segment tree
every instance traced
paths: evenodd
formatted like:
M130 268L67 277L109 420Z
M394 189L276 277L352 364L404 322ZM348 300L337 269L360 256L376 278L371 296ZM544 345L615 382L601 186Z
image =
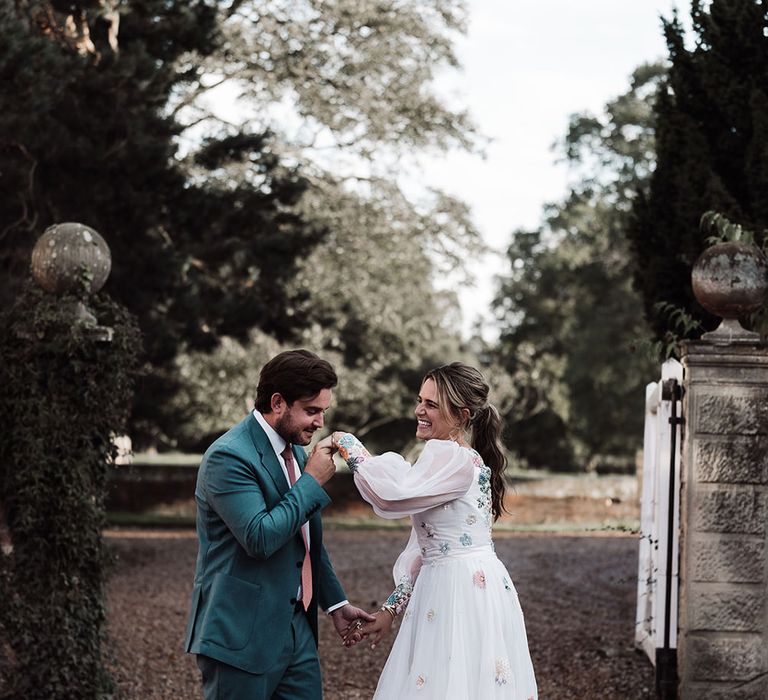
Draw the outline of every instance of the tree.
M561 148L576 172L576 180L566 200L548 207L543 225L537 231L516 231L508 251L511 272L501 280L495 304L501 327L499 359L509 371L528 376L527 406L524 415L509 421L508 441L530 465L574 470L609 459L631 464L642 433L642 389L653 371L646 355L633 347L645 334L639 299L630 286L630 260L624 235L633 195L647 181L653 161L652 99L664 68L655 65L639 67L633 74L629 91L608 103L602 116L574 115Z
M341 151L348 160L353 153L364 160L380 159L385 148L402 154L426 147L471 146L473 127L466 113L445 107L431 85L436 70L459 65L453 49L453 38L466 30L466 12L460 0L233 0L220 3L219 24L223 38L222 47L199 65L191 62L187 73L190 79L176 97L175 108L190 124L208 124L215 132L222 124L221 116L209 94L219 95L224 84L240 100L234 128L247 121L279 133L284 144L297 158L306 159L307 151ZM292 109L274 109L279 103Z
M243 333L253 324L282 335L288 325L282 310L280 291L292 271L299 251L317 241L323 232L291 210L307 185L294 168L282 167L265 133L206 140L194 157L214 174L205 180L191 180L175 156L181 125L163 111L171 95L189 79L178 67L179 58L194 50L205 56L215 49L217 39L215 2L169 3L155 0L121 7L119 52L98 36L99 16L91 17L93 53L51 40L51 32L40 32L27 15L4 2L1 18L3 35L12 39L0 49L0 69L6 104L15 105L0 116L0 132L4 161L0 218L4 221L2 258L4 302L13 298L26 274L31 246L42 228L57 221L86 221L108 239L115 263L106 289L140 318L150 370L145 374L137 400L135 433L139 441L173 418L162 413L163 400L177 385L168 368L182 340L196 347L212 347L220 333ZM220 168L232 163L248 163L249 176L238 183L214 177ZM53 7L42 2L51 18L56 19Z
M205 98L226 85L240 97L238 123L254 122L275 132L283 152L300 161L310 184L297 206L303 218L329 233L303 257L285 295L289 316L303 321L294 334L279 340L310 346L333 360L341 376L335 422L358 432L389 430L410 410L412 395L424 369L460 352L458 328L447 323L459 307L454 296L434 293L435 276L460 267L465 252L481 245L465 205L437 191L426 191L420 201L404 194L397 181L397 166L416 149L472 146L472 126L465 113L448 110L432 93L431 82L437 68L458 65L452 49L452 37L465 28L461 4L452 0L370 3L341 0L329 3L272 1L232 3L221 13L226 50L208 59L198 81L178 102L179 114L204 129L220 128L221 117ZM244 364L250 366L270 343L257 332L248 343L229 346L228 357L239 346ZM194 353L180 359L191 367L210 366L210 359ZM290 104L289 119L274 104ZM244 400L243 387L232 383L234 392ZM205 406L198 406L197 415L207 415Z
M717 323L694 300L690 282L691 268L704 247L708 233L698 227L702 214L713 209L756 233L758 244L764 239L764 231L768 226L768 204L764 195L768 186L768 53L767 49L768 13L760 0L692 0L691 7L693 46L687 49L685 32L677 14L663 24L671 63L655 107L657 164L647 193L641 191L634 204L633 219L628 232L634 264L634 281L643 298L645 310L658 339L676 331L665 308L671 305L685 311L711 329Z
M457 64L451 48L452 36L463 29L463 12L458 0L424 2L232 2L147 0L116 4L98 0L80 3L2 1L0 30L11 39L0 49L0 73L6 101L16 107L0 115L0 147L3 153L0 217L4 222L0 263L5 274L0 296L8 304L26 273L29 251L41 229L54 221L77 220L93 226L108 239L116 262L106 290L138 316L145 338L148 366L136 395L133 433L139 445L152 440L171 445L180 417L168 403L181 384L176 359L180 352L211 351L225 335L243 344L255 328L282 343L302 343L308 330L327 320L327 303L299 266L330 233L324 211L344 206L361 214L391 194L402 203L388 219L393 251L416 232L425 232L425 211L398 191L394 170L400 157L416 148L470 144L472 133L467 115L444 108L429 86L438 67ZM349 333L345 360L372 344L376 328L358 329L359 350ZM466 232L460 206L443 207L447 228ZM226 87L242 99L225 112L214 107ZM323 197L339 197L339 203L299 207L311 189L315 204ZM358 264L376 267L384 258L360 256ZM358 238L365 238L364 220L348 226ZM342 174L341 152L351 164Z
M411 419L401 433L401 418L410 417L413 399L425 370L452 358L467 356L460 346L458 329L447 323L457 305L454 293L436 291L433 284L434 258L442 247L450 248L454 242L477 237L464 205L439 195L418 211L395 188L381 182L365 196L332 183L311 188L301 202L301 214L328 229L328 235L301 263L289 289L287 313L305 320L304 330L293 338L306 347L323 348L323 354L336 366L340 379L333 424L375 441L377 433L389 440L387 448L406 442L413 432ZM180 436L189 447L200 447L210 434L227 426L252 402L259 365L281 347L262 333L253 332L245 344L228 339L214 354L184 353L177 359L186 382L175 400L190 417ZM447 253L439 255L447 267L451 261ZM464 224L453 229L449 223L460 221Z

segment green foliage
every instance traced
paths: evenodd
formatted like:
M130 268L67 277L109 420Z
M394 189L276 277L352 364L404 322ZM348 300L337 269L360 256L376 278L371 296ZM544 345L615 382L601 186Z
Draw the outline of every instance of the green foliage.
M260 368L273 356L288 347L281 346L273 337L253 329L244 343L227 336L222 337L220 344L212 351L196 351L187 349L179 353L175 359L175 371L180 378L180 388L171 399L170 408L180 418L173 435L166 436L166 441L190 452L203 452L213 440L242 418L253 406Z
M441 261L446 274L460 265L450 256L457 251L478 250L482 245L461 204L438 193L418 210L394 187L377 180L366 194L348 190L329 181L313 185L301 201L300 212L329 231L327 237L300 263L286 294L286 312L304 321L288 342L281 343L261 331L253 330L245 341L223 337L221 346L211 353L185 351L176 360L182 387L173 400L174 410L180 417L176 436L179 446L199 449L207 444L211 435L223 431L251 407L260 368L270 356L294 343L311 349L332 361L340 377L332 423L370 439L370 431L392 431L404 417L410 418L415 394L424 370L458 357L474 362L460 347L458 329L446 321L457 313L458 305L454 293L434 290L435 260ZM414 429L410 421L401 435L392 436L396 444L411 437Z
M642 293L645 310L657 339L662 340L678 331L675 318L664 312L665 304L684 310L706 330L714 328L719 321L702 309L693 296L690 279L693 263L708 244L709 228L698 226L703 214L710 209L754 232L756 245L764 245L768 216L768 203L765 194L768 184L768 53L765 48L768 19L763 3L757 0L692 0L691 9L693 36L690 49L686 44L685 30L676 13L664 26L670 61L669 72L655 105L657 164L647 192L642 190L634 203L633 221L629 231L636 287ZM700 331L698 326L687 324L688 337Z
M652 168L653 145L652 104L654 89L663 73L661 66L643 66L634 72L629 91L607 104L603 115L574 115L562 147L578 178L566 200L548 207L543 225L536 231L515 231L508 253L511 271L501 281L495 304L502 330L498 352L501 363L527 386L522 414L508 416L507 441L530 466L561 469L584 469L608 457L631 465L642 436L642 388L656 372L646 354L638 351L640 340L647 334L638 297L631 287L630 260L624 236L632 193L643 187Z
M404 398L409 408L418 384L412 378L425 368L425 363L441 362L458 351L458 329L447 321L459 311L456 296L450 292L437 292L434 287L436 261L442 261L447 272L458 266L446 251L461 251L465 254L483 245L459 203L439 195L420 209L413 206L396 187L377 180L364 196L330 183L307 194L301 205L308 216L328 229L330 235L305 260L294 279L295 290L312 289L295 311L314 323L302 333L301 343L318 346L336 355L347 369L369 383L369 394L379 397L372 411L358 403L354 391L342 412L347 423L359 430L370 421L400 414Z
M100 324L114 328L112 343L95 341L92 328L71 319L74 296L60 298L25 288L16 304L0 316L0 385L4 386L0 399L0 512L4 513L13 548L10 553L0 552L0 638L11 659L6 684L0 691L17 700L63 700L106 697L112 686L103 664L101 648L105 620L102 527L104 523L104 495L108 461L116 454L110 436L123 433L129 409L140 338L133 318L121 307L102 295L90 304Z
M654 308L660 318L666 318L668 326L663 339L651 343L655 355L665 360L680 356L680 344L684 339L692 336L695 331L699 331L702 324L684 309L665 302L658 302Z
M191 71L192 80L178 98L190 122L211 118L212 127L219 119L204 96L224 83L241 96L242 118L276 130L293 151L316 148L342 150L347 157L351 152L367 160L382 159L382 147L405 153L426 147L469 146L472 142L472 125L466 113L447 108L431 86L437 70L458 65L452 40L466 29L466 9L460 0L278 0L231 0L220 3L219 20L223 49L210 57L202 70ZM286 119L285 110L273 110L275 104L291 104L295 119Z
M473 361L459 347L455 336L445 336L435 333L431 343L414 348L411 355L403 355L399 348L382 345L372 367L361 361L356 367L348 365L340 348L332 349L333 340L345 335L331 326L312 325L304 334L300 345L321 354L333 364L339 377L339 386L334 392L334 406L330 419L334 428L349 430L371 441L370 434L386 433L388 439L381 443L383 449L392 449L409 441L413 434L412 407L420 380L427 369L457 357ZM213 352L190 351L180 353L176 361L182 381L180 391L174 396L171 404L180 417L180 423L173 437L174 444L185 450L202 451L217 437L252 408L260 369L271 356L292 346L279 344L270 336L254 329L245 344L226 336ZM366 335L372 337L376 334L372 328Z
M703 323L685 308L661 301L654 304L654 311L658 317L665 320L667 326L662 339L647 343L655 355L666 360L672 357L679 357L681 352L681 343L687 338L693 337L701 332ZM756 246L754 233L731 221L721 213L710 210L702 215L700 222L701 234L711 234L704 239L705 246L710 246L726 242L736 242ZM750 326L764 336L768 336L768 309L764 308L748 316ZM764 252L768 250L768 237L764 237L763 244Z
M237 337L207 358L193 348L178 360L186 367L178 405L196 406L183 422L181 440L226 428L225 416L249 403L265 347L300 345L311 348L334 362L340 377L334 421L362 434L394 423L410 412L412 397L424 369L459 354L458 325L450 323L459 311L455 294L434 292L435 277L459 269L468 252L482 247L465 205L439 192L429 192L418 202L404 195L391 168L399 165L398 155L412 156L415 147L471 146L472 127L464 113L450 111L432 94L431 82L437 68L456 65L451 38L464 28L462 3L444 0L373 3L342 0L327 3L274 1L233 3L222 10L220 26L228 51L212 54L205 67L241 95L239 121L250 120L276 132L284 150L300 160L309 185L295 209L326 235L303 255L283 292L282 307L294 326L282 336L256 328L247 339ZM219 121L204 100L212 83L200 73L181 102L187 119L204 119L212 130ZM218 397L226 411L205 405L205 394ZM285 120L285 110L273 111L277 102L290 104L293 119ZM238 173L229 166L223 171L233 178ZM237 398L233 403L223 397L229 391ZM216 377L218 365L224 366L224 376Z
M177 355L212 352L224 336L245 348L253 332L267 334L276 345L298 345L332 322L345 325L342 360L357 373L380 333L356 300L350 318L344 317L343 298L327 285L344 273L326 265L312 273L311 264L327 262L339 239L358 250L356 276L371 279L357 297L370 299L373 283L402 263L405 251L414 252L420 281L402 293L420 293L418 312L399 325L386 322L379 342L389 349L384 386L403 394L403 379L389 376L410 363L411 348L426 338L440 346L457 333L441 326L457 306L427 291L440 269L413 241L418 236L444 259L461 260L476 237L462 205L436 192L428 204L409 201L395 184L401 156L411 157L415 149L473 146L473 127L465 113L444 106L430 85L437 70L457 64L451 43L466 21L460 0L388 2L314 1L127 0L119 4L118 52L109 43L110 19L103 3L81 4L94 46L90 53L83 41L63 38L69 4L41 2L54 23L43 33L26 3L0 3L0 77L0 99L13 107L0 113L0 222L0 301L9 304L26 278L30 251L39 232L50 223L72 220L91 225L105 237L113 252L113 270L105 290L137 316L145 339L147 368L137 388L131 430L135 445L173 446L178 432L189 433L195 419L174 395L198 391L199 384L186 388ZM318 352L335 352L336 332L319 339ZM378 250L364 246L373 223ZM428 330L407 336L424 321Z
M704 240L709 245L725 242L737 242L757 246L756 238L754 232L746 229L740 225L732 222L721 213L709 210L703 214L700 223L701 230L705 233L709 232L713 234ZM763 231L762 240L762 249L764 253L768 253L768 238Z
M0 5L0 33L7 39L0 47L0 100L13 107L0 114L0 145L3 155L0 194L2 229L0 300L10 304L28 275L29 253L42 228L54 222L79 221L92 226L105 237L113 253L113 269L105 289L140 319L149 368L140 386L135 408L134 437L139 445L176 422L164 403L178 384L171 365L181 343L198 348L213 348L220 333L244 337L254 325L284 337L297 321L283 313L284 288L298 260L324 233L292 210L308 183L296 171L281 164L269 135L240 130L235 134L210 135L187 165L177 158L179 139L185 127L168 107L171 97L183 91L206 56L222 46L217 27L218 2L200 0L176 2L153 1L120 3L119 52L112 51L99 29L103 25L97 8L86 9L99 55L83 54L39 32L35 23L9 1ZM247 169L245 177L235 179L226 175L227 167ZM51 13L63 24L64 14Z

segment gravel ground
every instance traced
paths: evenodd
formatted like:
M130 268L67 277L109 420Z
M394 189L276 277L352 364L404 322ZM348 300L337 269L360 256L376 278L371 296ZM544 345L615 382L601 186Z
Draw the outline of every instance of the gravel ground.
M637 539L626 535L526 535L502 533L496 536L497 553L507 566L516 585L525 614L530 647L542 700L629 700L653 698L653 667L632 645L636 589ZM121 531L108 532L107 544L116 557L108 589L111 658L121 700L166 700L202 698L195 659L182 651L197 545L193 531ZM407 531L326 530L324 540L351 601L373 610L391 590L391 566L407 539ZM370 699L393 639L372 651L364 645L348 650L342 648L328 620L321 616L320 647L326 700Z

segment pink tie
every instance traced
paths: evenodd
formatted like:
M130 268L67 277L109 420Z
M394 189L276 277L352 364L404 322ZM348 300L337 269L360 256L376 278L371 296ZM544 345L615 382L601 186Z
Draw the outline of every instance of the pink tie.
M301 580L302 590L302 602L305 610L307 611L312 597L312 583L311 566L306 534L303 527L301 529L303 539L305 546L305 555L302 566ZM291 446L289 443L281 454L284 460L288 474L289 481L291 488L296 482L296 467Z

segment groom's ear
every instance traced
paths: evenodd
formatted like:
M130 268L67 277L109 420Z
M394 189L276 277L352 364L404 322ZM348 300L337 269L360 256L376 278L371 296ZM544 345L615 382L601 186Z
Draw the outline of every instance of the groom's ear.
M271 412L280 415L284 412L287 406L287 403L284 398L281 394L276 392L271 396L270 400L270 404Z

